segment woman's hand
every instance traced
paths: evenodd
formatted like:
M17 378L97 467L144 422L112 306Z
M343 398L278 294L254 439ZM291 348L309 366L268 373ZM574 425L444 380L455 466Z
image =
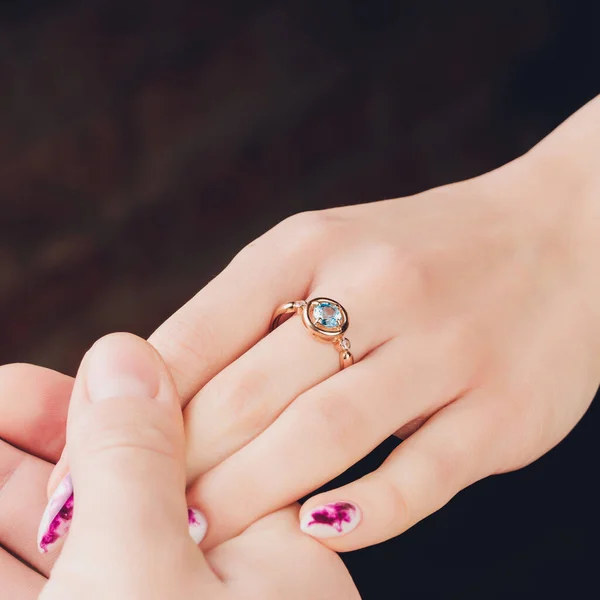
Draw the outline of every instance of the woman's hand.
M67 410L73 379L50 370L29 365L16 364L0 366L0 597L12 600L30 600L38 597L57 555L53 554L40 555L36 546L36 536L38 521L46 502L46 483L49 475L64 446Z
M358 593L338 556L300 533L297 528L297 509L292 506L257 522L238 537L204 555L188 536L188 515L185 496L184 435L179 400L168 371L154 350L134 336L117 335L104 338L86 356L75 383L68 420L69 463L77 501L69 536L52 570L54 553L38 554L35 542L36 521L43 508L47 478L64 443L64 424L73 380L59 374L25 364L0 368L0 465L0 575L3 597L20 600L55 598L170 599L203 597L227 600L254 597L277 600L281 598L358 599ZM68 507L58 515L56 525L61 528L70 516Z
M203 547L211 547L238 533L261 516L297 500L345 470L394 432L406 440L378 470L354 483L311 499L302 509L302 528L337 550L357 549L395 536L446 503L455 493L482 477L523 467L557 444L572 428L592 401L600 376L600 287L598 179L592 158L599 156L600 103L597 99L524 157L481 177L406 198L305 214L288 219L243 250L231 265L150 337L170 367L184 400L188 447L189 502L208 515L209 531ZM340 372L335 349L310 337L296 316L266 336L273 310L282 303L323 296L337 300L348 310L351 323L347 333L357 363Z

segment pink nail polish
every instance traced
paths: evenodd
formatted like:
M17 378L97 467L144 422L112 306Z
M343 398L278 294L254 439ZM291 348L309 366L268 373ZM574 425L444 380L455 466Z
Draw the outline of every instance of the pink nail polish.
M302 531L314 537L321 538L327 538L340 536L348 533L354 529L360 523L362 515L360 510L357 505L349 502L336 502L314 508L314 509L301 518L300 527Z
M37 542L39 551L42 553L48 552L49 548L68 532L72 518L74 502L73 489L72 483L70 475L67 475L61 482L51 497L42 517L39 529Z
M188 516L189 532L190 536L196 544L199 544L204 538L206 534L208 526L206 518L199 510L192 508L188 508Z

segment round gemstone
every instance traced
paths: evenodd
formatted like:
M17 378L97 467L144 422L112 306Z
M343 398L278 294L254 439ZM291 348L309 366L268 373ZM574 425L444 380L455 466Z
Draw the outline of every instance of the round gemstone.
M342 322L342 315L338 306L329 302L320 302L313 307L313 316L317 325L320 325L329 328L337 328L341 326Z

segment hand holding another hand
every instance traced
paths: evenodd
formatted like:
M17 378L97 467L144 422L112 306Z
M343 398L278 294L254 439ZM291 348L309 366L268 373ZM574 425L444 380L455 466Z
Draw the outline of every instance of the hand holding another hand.
M596 99L525 156L480 177L410 197L299 215L288 219L245 248L224 271L158 329L149 340L165 360L183 401L187 444L187 503L207 515L209 531L201 546L207 550L239 534L257 520L300 499L346 470L393 433L405 440L376 472L348 485L310 499L301 510L300 527L338 552L368 546L399 534L446 503L457 492L483 477L524 467L565 437L589 406L600 380L600 297L597 224L600 218L594 157L600 154L593 124L600 122L600 99ZM341 371L334 345L317 342L294 316L267 336L274 309L282 303L331 297L348 311L354 363ZM62 461L49 486L53 489L68 466ZM321 318L302 307L304 322Z
M68 505L56 518L56 527L64 527L64 520L73 517L71 529L53 569L55 553L39 554L35 546L36 519L45 503L45 483L64 442L64 426L72 379L51 371L26 365L10 365L0 369L0 488L0 564L4 594L15 600L44 599L185 599L201 597L229 600L237 598L359 599L351 578L338 557L297 530L297 507L289 507L256 522L240 536L204 554L190 538L185 492L185 443L180 403L170 375L157 353L146 342L121 333L101 340L88 352L77 376L69 410L67 441L71 474L78 506L71 516Z
M189 492L187 501L208 515L209 531L202 547L209 548L240 532L257 519L304 496L337 476L394 433L406 439L377 471L349 485L310 499L302 509L302 528L336 550L352 550L394 537L445 504L457 492L483 477L524 467L558 443L572 428L592 401L600 378L600 270L597 225L600 220L597 169L600 99L593 101L525 156L480 177L409 197L292 216L244 249L233 262L149 338L168 363L185 403ZM355 364L340 371L334 347L314 340L295 316L266 336L274 309L282 303L321 297L333 298L348 311Z

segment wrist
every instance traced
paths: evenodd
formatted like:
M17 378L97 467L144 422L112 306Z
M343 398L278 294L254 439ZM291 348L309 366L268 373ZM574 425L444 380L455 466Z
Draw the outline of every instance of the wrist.
M537 181L544 200L552 204L564 228L569 229L569 225L575 229L568 232L580 246L597 250L600 243L598 228L600 221L600 95L579 110L519 159L530 173ZM600 271L600 260L596 264L596 272Z
M578 272L583 268L600 281L600 236L597 231L600 220L600 95L572 116L525 154L502 167L481 177L486 194L503 206L522 223L524 236L530 241L537 240L544 246L548 244L557 260L570 263Z
M574 185L580 186L582 182L598 181L598 169L600 165L600 95L583 106L552 131L526 154L546 164L547 168L561 174Z
M578 310L582 320L586 322L590 340L590 351L596 379L600 376L600 235L598 229L600 222L600 95L574 114L528 152L515 161L515 171L523 173L536 192L531 195L536 214L543 214L542 220L551 224L553 247L552 260L568 274L563 280L563 287Z

